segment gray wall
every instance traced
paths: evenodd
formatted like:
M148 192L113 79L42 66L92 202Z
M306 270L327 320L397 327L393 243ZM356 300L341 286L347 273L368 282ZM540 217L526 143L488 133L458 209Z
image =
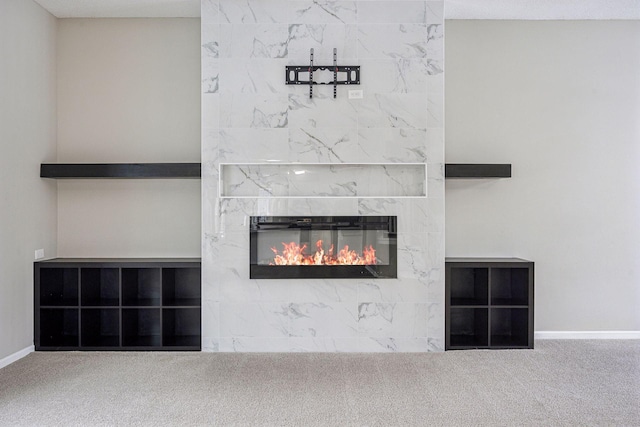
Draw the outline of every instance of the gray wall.
M58 23L58 162L200 162L200 19L60 19ZM58 252L60 256L101 257L200 256L200 180L68 180L58 182Z
M501 180L446 180L446 256L518 256L536 261L536 331L640 331L640 167L640 21L581 21L533 22L511 21L447 21L446 26L446 162L501 162L513 164L513 178Z
M39 164L44 161L55 161L56 113L55 47L56 19L31 0L1 0L0 5L0 57L2 61L0 70L0 359L33 345L33 262L35 249L44 249L47 256L56 256L56 182L39 179Z

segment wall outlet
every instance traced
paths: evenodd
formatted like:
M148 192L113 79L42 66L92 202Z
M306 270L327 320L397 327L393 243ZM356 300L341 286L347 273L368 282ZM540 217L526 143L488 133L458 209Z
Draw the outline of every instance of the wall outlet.
M44 249L39 249L35 250L35 260L41 259L45 257Z
M359 89L361 90L348 90L348 98L351 99L363 99L363 90Z

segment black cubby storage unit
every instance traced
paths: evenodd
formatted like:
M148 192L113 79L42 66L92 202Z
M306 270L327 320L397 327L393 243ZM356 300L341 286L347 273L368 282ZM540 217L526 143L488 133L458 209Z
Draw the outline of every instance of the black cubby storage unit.
M201 263L199 259L69 259L61 258L34 263L35 290L34 295L34 333L36 350L201 350Z
M447 258L446 263L446 341L445 346L446 350L468 349L533 348L534 324L533 320L534 300L534 262L515 258Z

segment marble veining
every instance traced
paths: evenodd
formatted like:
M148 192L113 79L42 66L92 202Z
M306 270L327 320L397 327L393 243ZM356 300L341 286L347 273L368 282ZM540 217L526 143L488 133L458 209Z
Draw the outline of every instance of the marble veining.
M405 59L420 58L424 58L428 56L426 47L428 36L427 27L423 24L367 24L358 26L359 31L358 35L359 53L361 58L400 58Z
M295 164L223 164L220 176L221 197L426 197L426 164Z
M290 21L306 23L330 23L334 22L346 24L355 23L357 19L357 9L355 1L309 0L311 1L302 1L298 0L289 2L289 6L291 11Z
M202 0L201 37L202 75L202 347L204 351L279 352L404 352L443 351L444 341L444 1L435 0ZM249 217L256 215L396 215L398 219L398 279L249 279ZM307 65L312 47L316 64L332 64L335 47L339 65L360 65L363 99L348 99L349 86L338 86L335 100L332 85L316 85L311 100L307 86L285 85L285 65Z

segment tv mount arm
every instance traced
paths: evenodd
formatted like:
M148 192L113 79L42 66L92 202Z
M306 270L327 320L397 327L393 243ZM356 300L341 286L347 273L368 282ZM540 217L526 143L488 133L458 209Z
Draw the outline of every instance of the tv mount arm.
M313 61L314 49L310 48L310 64L307 66L286 66L286 85L309 85L309 98L313 98L313 85L333 85L334 98L337 98L337 85L352 85L360 83L360 66L337 66L337 49L333 48L333 65L327 65L323 66L315 65ZM325 70L333 71L333 81L329 82L316 82L313 77L314 71ZM301 73L309 73L309 80L301 80L299 74ZM343 80L338 80L338 73L345 73L347 77Z

